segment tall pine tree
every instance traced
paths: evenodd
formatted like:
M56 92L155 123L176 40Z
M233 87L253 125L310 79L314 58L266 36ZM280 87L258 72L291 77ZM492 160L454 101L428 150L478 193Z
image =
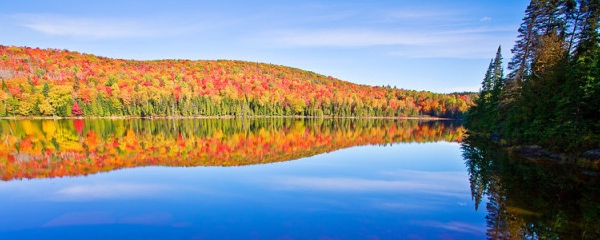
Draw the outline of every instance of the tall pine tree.
M502 61L501 47L498 48L495 58L491 60L482 83L482 87L474 107L473 105L467 114L467 126L478 131L483 131L488 132L493 131L499 120L498 117L498 112L499 96L504 84Z

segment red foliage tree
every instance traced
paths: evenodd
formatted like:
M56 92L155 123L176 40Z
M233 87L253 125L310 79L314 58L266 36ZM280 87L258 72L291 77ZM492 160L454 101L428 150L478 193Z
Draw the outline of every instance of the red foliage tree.
M74 116L81 116L83 115L83 111L82 110L79 106L77 102L75 102L71 108L71 111Z

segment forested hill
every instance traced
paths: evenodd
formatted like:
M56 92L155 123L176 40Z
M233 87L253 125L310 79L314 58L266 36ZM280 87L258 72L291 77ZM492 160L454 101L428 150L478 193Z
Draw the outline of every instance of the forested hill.
M65 50L7 46L0 46L0 77L2 84L0 95L0 116L224 116L281 116L286 115L315 116L428 116L457 118L462 117L471 103L470 94L439 94L384 87L375 87L355 84L311 72L283 66L261 63L225 60L208 61L170 60L139 61L107 58Z

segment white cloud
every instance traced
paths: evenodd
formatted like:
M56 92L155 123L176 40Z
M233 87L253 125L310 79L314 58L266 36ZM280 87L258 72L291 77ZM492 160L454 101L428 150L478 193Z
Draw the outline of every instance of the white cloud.
M282 46L289 47L356 47L380 45L428 45L444 41L444 39L432 37L431 33L410 31L384 31L361 29L352 29L310 30L298 29L296 30L287 30L277 31L270 34L270 39L274 39L274 41Z
M478 21L469 16L471 12L467 10L447 9L425 9L417 7L410 8L369 11L362 15L358 14L348 16L345 22L333 25L325 23L319 27L313 28L300 27L296 26L286 27L277 26L278 28L258 32L258 39L265 45L287 48L370 48L380 46L384 47L389 55L410 58L447 58L470 59L485 59L491 56L489 52L494 50L499 45L512 44L515 27L498 25L482 24L481 21L491 21L491 17L484 17Z
M384 14L385 18L389 21L429 21L427 22L435 21L446 22L451 21L455 21L459 20L461 15L465 13L457 10L441 9L443 10L437 9L410 8L406 8L404 9L398 9L388 10L386 14Z
M430 29L399 29L383 30L361 29L319 29L315 30L303 29L297 29L274 31L268 33L263 41L275 43L276 46L289 48L302 47L337 47L341 48L356 47L388 46L390 55L414 58L450 58L473 59L490 58L491 52L504 42L511 42L510 37L500 33L512 32L512 28L477 28L462 28L442 30Z
M486 21L490 21L493 19L491 17L487 17L487 16L482 18L478 21L482 22Z
M39 14L20 14L13 17L21 21L21 25L30 29L44 33L54 35L63 35L81 37L104 38L141 37L152 35L152 32L135 21L123 19L100 19L76 17L70 17L61 15Z
M50 14L18 14L11 17L18 21L20 25L29 29L51 35L68 36L102 39L128 38L145 37L168 35L179 34L190 31L192 28L186 28L149 23L132 19L120 18L102 18L78 17Z

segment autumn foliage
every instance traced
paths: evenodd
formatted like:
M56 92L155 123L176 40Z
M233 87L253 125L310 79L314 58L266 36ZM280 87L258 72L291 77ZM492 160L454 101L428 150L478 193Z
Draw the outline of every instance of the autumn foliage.
M73 176L87 175L119 169L146 166L174 166L181 167L204 166L235 166L286 161L360 145L381 145L404 142L460 141L464 130L461 126L454 123L437 121L427 122L374 119L369 120L347 119L309 119L269 118L239 119L142 119L120 120L94 119L34 120L0 120L0 136L3 140L0 146L0 176L3 180Z
M311 72L288 67L262 63L224 60L209 61L173 60L138 61L107 58L65 50L0 46L0 77L2 84L0 95L0 116L207 116L290 116L414 116L461 117L472 103L469 94L439 94L406 90L389 87L377 87L355 84Z

